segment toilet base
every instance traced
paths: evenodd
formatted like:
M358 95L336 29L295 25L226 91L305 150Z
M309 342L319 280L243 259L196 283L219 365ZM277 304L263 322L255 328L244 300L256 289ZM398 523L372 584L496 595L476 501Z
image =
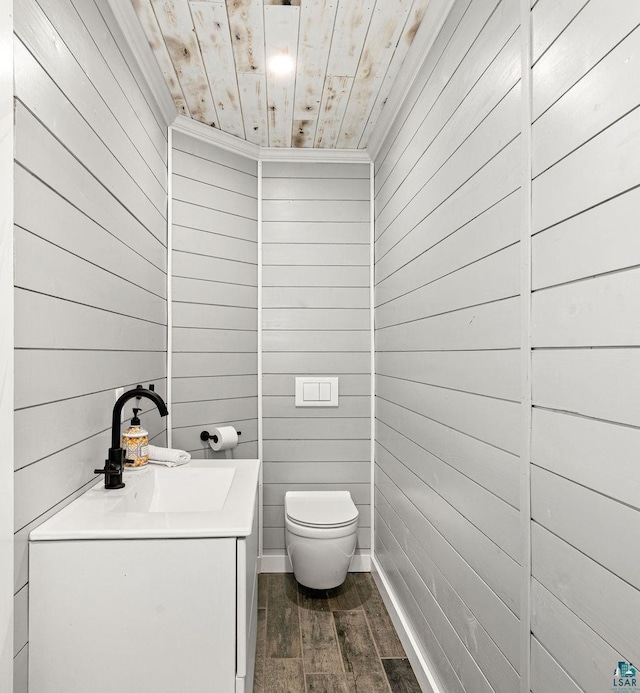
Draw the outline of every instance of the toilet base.
M346 577L351 560L355 551L356 541L356 534L355 529L350 535L329 539L301 537L288 529L285 529L287 552L292 565L295 577L300 584L308 588L325 590L337 587L343 583Z

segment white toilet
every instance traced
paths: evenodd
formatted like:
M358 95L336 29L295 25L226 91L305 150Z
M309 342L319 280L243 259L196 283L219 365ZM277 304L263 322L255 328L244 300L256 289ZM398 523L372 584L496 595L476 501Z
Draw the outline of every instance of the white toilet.
M287 551L293 567L295 578L301 585L314 589L329 589L339 586L344 582L356 544L356 536L359 513L348 491L303 491L299 492L286 492L285 497L285 534Z

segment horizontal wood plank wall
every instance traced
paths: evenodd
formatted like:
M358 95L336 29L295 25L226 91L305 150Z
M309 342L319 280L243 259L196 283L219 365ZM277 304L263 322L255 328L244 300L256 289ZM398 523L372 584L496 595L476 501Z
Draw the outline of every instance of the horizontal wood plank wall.
M520 45L518 3L507 0L461 0L455 4L420 73L410 101L404 107L376 160L375 322L376 356L376 493L375 552L445 693L512 693L520 689L521 652L519 647L520 565L522 558L519 515L520 379L519 285L520 281Z
M12 327L14 322L13 285L14 250L13 245L14 143L13 54L8 50L3 59L4 68L0 76L0 308L4 326L0 334L0 438L3 442L3 459L0 466L0 551L2 558L0 565L0 618L4 631L0 648L0 689L11 691L14 679L14 651L11 625L14 609L14 575L13 571L14 515L13 462L14 450L14 336ZM0 11L0 45L13 46L13 5L6 2Z
M523 691L516 674L526 663L518 661L518 564L525 549L517 529L520 387L518 373L521 309L516 296L519 272L519 210L526 207L518 192L523 152L518 140L519 62L516 3L462 2L455 5L423 69L414 96L403 109L376 162L376 340L377 362L376 552L445 691ZM531 691L589 693L614 688L613 673L619 662L638 660L637 617L640 612L640 560L628 541L640 531L639 475L640 411L637 402L640 336L637 325L640 252L637 229L640 206L640 96L637 66L640 48L640 6L630 0L618 4L614 15L604 0L541 0L532 3L531 242L532 275L531 572Z
M370 396L369 263L369 165L350 164L264 163L263 168L263 421L264 452L264 555L285 554L283 501L286 490L349 490L360 511L357 551L368 551L370 543ZM294 376L315 375L339 376L340 403L338 408L296 408L294 404Z
M533 285L532 321L533 367L532 499L533 646L532 689L535 693L554 690L590 693L613 689L613 672L621 660L637 663L640 654L637 621L640 614L640 558L637 550L627 551L627 540L640 535L640 467L637 460L640 443L640 410L638 403L640 256L638 221L640 210L640 72L640 5L628 0L617 3L614 15L603 0L564 3L559 0L540 0L533 9L533 43L539 48L533 63L533 222L532 235Z
M28 624L28 532L95 482L94 467L101 466L110 443L110 426L115 388L154 383L160 395L166 392L166 133L160 113L133 61L105 0L25 0L15 4L16 183L15 206L15 441L15 529L16 693L27 691ZM157 443L165 442L164 421L145 405L142 419Z
M172 321L173 343L172 364L173 446L187 450L196 458L225 458L226 452L214 453L209 445L200 441L200 432L222 425L234 425L241 433L240 442L233 455L242 458L256 458L257 451L257 163L174 131L172 164L173 200L173 220Z

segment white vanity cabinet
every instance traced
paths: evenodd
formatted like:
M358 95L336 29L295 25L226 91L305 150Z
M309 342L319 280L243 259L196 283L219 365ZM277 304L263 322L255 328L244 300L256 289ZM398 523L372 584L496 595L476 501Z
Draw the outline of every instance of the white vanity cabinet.
M257 510L253 496L252 532L245 536L219 537L179 537L34 540L30 541L30 616L29 693L234 693L251 693L254 666L257 612Z
M254 535L246 538L183 539L32 542L31 546L30 621L30 693L171 693L241 693L252 691L257 591Z

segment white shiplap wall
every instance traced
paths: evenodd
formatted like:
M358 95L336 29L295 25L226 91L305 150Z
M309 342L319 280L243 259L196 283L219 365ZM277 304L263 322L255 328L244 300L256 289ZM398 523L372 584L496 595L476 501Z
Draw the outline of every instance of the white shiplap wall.
M533 175L532 192L532 340L533 350L532 507L532 598L533 604L532 691L560 690L589 693L613 688L613 671L619 661L637 662L640 654L637 621L640 616L640 559L637 551L626 549L640 533L640 467L637 462L640 439L640 411L638 407L640 259L638 220L640 212L640 72L640 6L628 0L617 3L615 14L603 0L566 3L542 0L533 7L532 132Z
M200 441L200 432L221 425L234 425L242 434L234 455L241 458L255 458L257 452L257 162L226 151L185 134L173 131L172 179L173 198L172 209L172 446L190 451L194 457L224 457L225 453L213 453L208 445Z
M595 692L611 688L617 662L638 660L637 619L640 615L640 566L635 549L624 558L629 541L640 532L637 384L637 298L640 285L638 232L640 168L638 51L640 47L640 10L636 2L620 2L613 14L607 2L544 0L529 4L494 0L457 1L376 159L376 556L444 692ZM521 519L518 507L531 493L531 514ZM519 239L531 225L531 290L528 276L529 238ZM531 188L531 215L523 192ZM531 54L531 74L521 55ZM533 546L529 573L528 538ZM527 379L530 344L531 383Z
M0 690L12 691L14 657L12 616L14 603L13 556L13 442L14 438L13 425L13 359L14 355L13 330L9 328L13 323L13 156L13 10L11 4L5 3L0 12L0 58L4 67L0 77L0 296L0 311L3 317L5 328L0 331L0 438L3 442L3 458L0 464L0 555L4 558L0 564L0 622L3 632L0 638Z
M519 344L520 112L520 48L518 3L493 0L456 2L413 88L413 97L376 159L376 519L376 555L409 619L444 693L512 693L520 689L520 565L523 559L519 523L519 468L520 364Z
M263 420L264 456L264 555L279 556L285 555L283 501L286 490L342 488L350 491L361 513L357 549L365 552L369 549L370 503L370 395L369 266L369 165L352 164L264 162L263 167ZM294 377L314 374L340 377L340 403L338 408L294 408Z
M154 383L161 394L166 392L166 132L160 112L137 69L104 0L25 0L15 4L16 189L15 200L15 533L15 692L27 691L28 532L95 481L94 468L102 465L110 442L110 426L115 387ZM164 442L164 422L151 411L142 418L157 442Z

